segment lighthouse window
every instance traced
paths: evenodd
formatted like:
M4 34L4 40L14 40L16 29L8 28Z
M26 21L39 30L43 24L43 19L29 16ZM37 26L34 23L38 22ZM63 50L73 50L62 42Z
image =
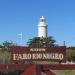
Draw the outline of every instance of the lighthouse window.
M41 20L40 21L40 22L44 22L46 20L43 19Z

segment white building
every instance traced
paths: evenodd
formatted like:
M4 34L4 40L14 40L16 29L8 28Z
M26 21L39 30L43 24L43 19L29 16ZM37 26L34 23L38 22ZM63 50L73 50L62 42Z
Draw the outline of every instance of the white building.
M38 37L47 37L47 28L46 19L42 16L40 19L38 26Z

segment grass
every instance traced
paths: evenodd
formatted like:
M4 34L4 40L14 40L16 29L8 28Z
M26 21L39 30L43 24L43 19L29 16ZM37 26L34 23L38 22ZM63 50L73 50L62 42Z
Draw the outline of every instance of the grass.
M57 73L58 71L59 75L75 75L75 70L58 70Z

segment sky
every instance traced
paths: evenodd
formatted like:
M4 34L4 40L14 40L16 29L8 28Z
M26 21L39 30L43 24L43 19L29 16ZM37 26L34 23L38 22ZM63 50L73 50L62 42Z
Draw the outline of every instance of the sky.
M28 40L34 37L37 37L38 31L38 27L39 19L42 15L43 16L46 18L46 21L48 25L48 36L53 36L56 41L56 44L63 45L63 41L65 41L66 45L69 46L75 46L75 0L0 0L0 43L2 43L4 41L12 41L19 44L21 43L20 35L19 37L18 33L19 35L22 31L23 35L22 44L25 45L27 44Z

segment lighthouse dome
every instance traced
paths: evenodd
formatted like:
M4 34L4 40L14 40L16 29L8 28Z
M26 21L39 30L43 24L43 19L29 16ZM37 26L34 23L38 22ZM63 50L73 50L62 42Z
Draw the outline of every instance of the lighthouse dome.
M46 19L42 16L40 19L38 26L47 26L46 21Z
M45 18L43 16L40 18L40 22L45 22Z

